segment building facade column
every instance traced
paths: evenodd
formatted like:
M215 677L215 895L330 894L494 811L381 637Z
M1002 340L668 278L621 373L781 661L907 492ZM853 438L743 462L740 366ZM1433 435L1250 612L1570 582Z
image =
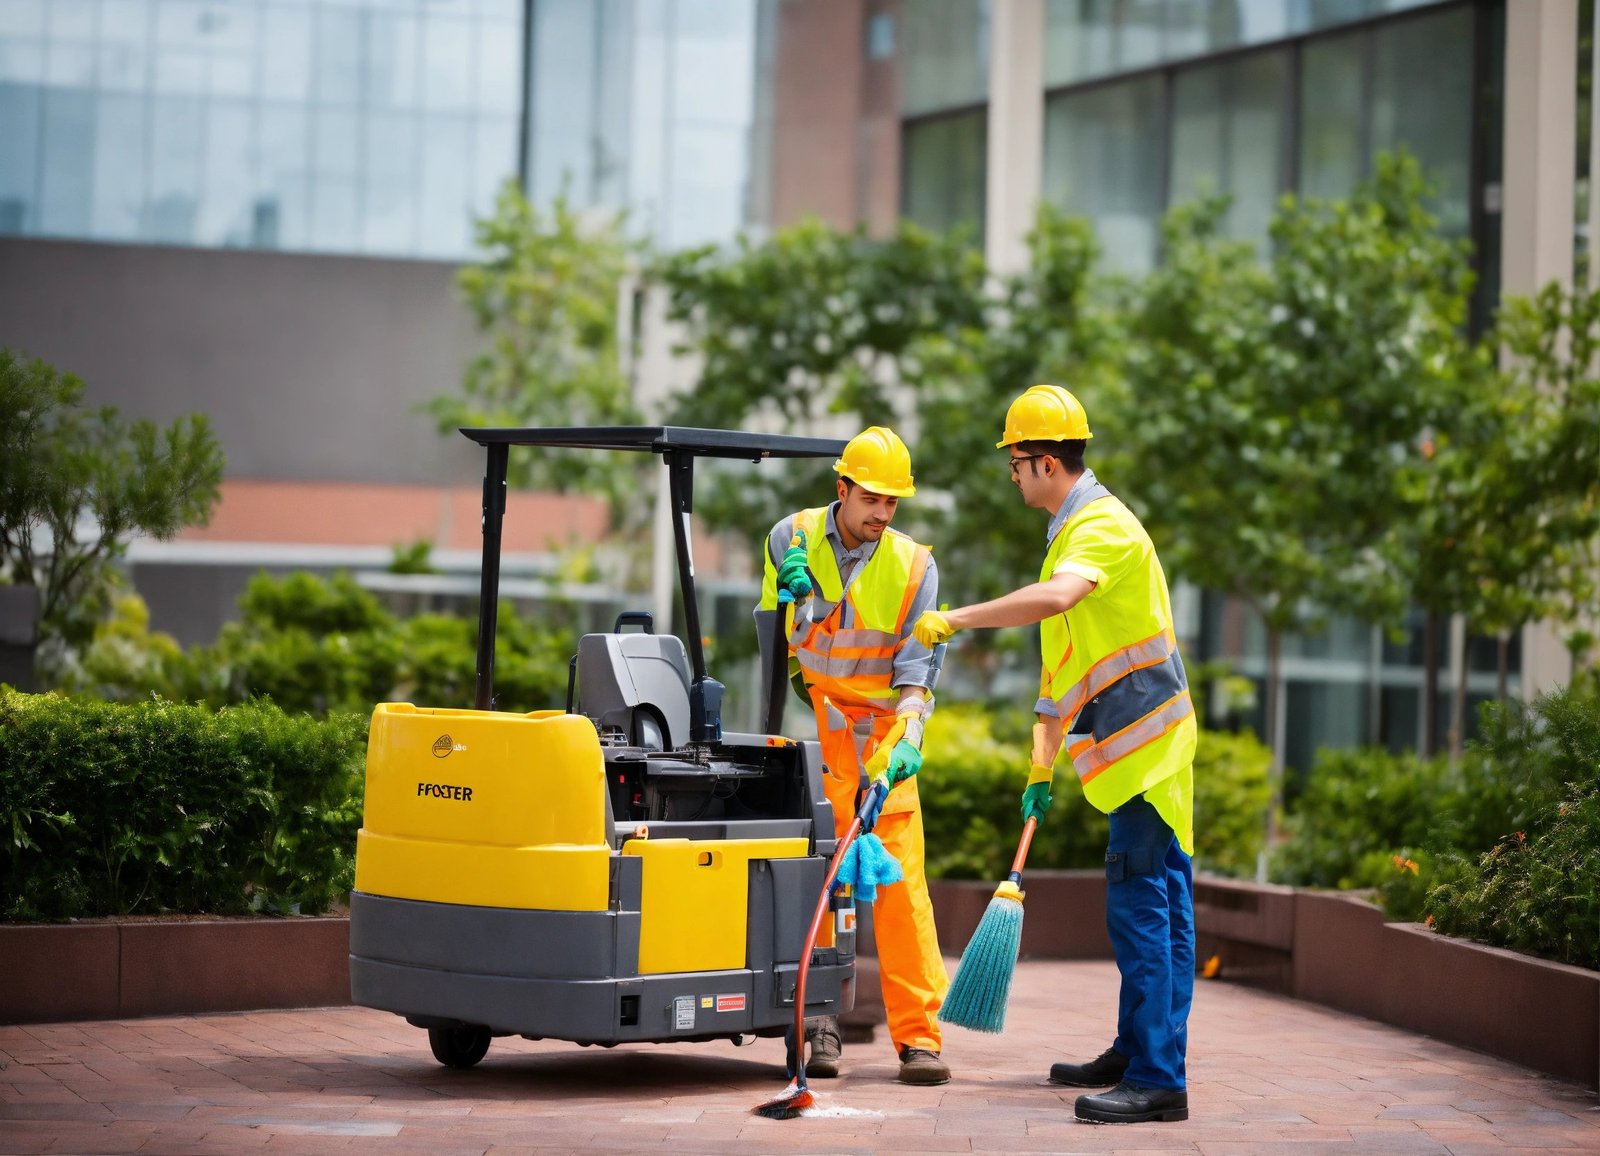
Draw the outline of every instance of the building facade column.
M1530 296L1550 282L1572 284L1576 201L1575 139L1576 131L1578 0L1507 0L1506 15L1505 101L1501 295ZM1525 698L1570 681L1572 662L1557 630L1546 623L1528 626L1523 633L1522 694Z
M1043 141L1043 76L1045 32L1045 0L992 0L989 57L989 100L987 124L987 164L985 218L985 257L992 272L999 274L1018 272L1029 263L1026 242L1040 196Z

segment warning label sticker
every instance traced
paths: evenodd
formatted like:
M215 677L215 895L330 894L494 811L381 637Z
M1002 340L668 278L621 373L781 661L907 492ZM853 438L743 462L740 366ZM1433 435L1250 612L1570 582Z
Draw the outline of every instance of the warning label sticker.
M680 1031L691 1030L695 1027L696 1019L696 997L692 995L675 997L673 1002L674 1024L674 1030Z
M716 1011L722 1013L743 1011L746 1007L746 996L742 993L736 994L720 994L716 996Z

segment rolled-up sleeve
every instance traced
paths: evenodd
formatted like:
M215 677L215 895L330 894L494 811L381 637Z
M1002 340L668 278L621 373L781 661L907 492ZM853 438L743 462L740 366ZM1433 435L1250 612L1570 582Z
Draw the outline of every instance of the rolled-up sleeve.
M904 632L896 650L892 687L917 686L932 690L936 675L931 650L917 642L911 632L911 627L922 613L936 608L938 596L938 577L936 564L931 555L918 588L913 598L905 620Z

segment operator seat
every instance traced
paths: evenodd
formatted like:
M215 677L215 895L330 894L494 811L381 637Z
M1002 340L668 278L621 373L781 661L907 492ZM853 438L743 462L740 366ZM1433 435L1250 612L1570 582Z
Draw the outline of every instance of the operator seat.
M652 616L644 612L625 612L618 617L613 633L586 634L580 638L577 657L577 711L591 718L602 733L611 729L623 734L629 744L655 750L673 750L688 743L690 728L689 690L692 674L683 642L675 636L654 634ZM642 631L623 633L623 626L632 623L643 627Z

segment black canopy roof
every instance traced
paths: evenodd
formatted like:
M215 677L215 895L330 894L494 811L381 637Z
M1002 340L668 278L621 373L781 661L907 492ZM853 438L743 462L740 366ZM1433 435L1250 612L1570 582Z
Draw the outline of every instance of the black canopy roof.
M481 445L534 446L652 452L663 454L673 451L698 456L754 460L765 458L795 458L836 456L843 451L845 441L836 439L674 426L578 426L568 427L496 428L462 428L461 433Z

